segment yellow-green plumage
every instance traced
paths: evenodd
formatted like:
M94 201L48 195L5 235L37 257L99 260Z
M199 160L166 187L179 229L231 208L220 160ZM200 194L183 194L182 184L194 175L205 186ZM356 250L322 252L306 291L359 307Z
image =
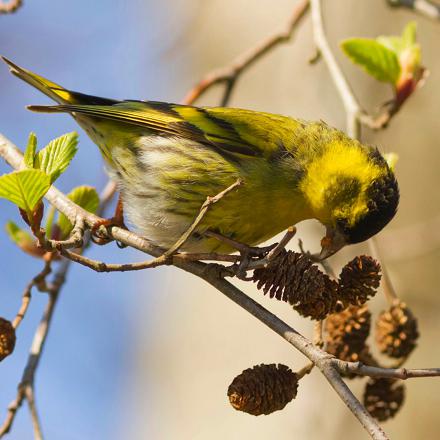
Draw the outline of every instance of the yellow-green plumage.
M69 91L6 60L13 73L58 102L55 106L30 106L35 111L70 113L99 147L106 161L111 175L119 184L126 213L131 221L148 238L163 248L169 248L192 222L207 196L214 196L241 178L244 184L228 194L208 212L198 230L184 248L188 251L231 251L216 240L202 236L204 231L211 230L248 244L255 245L270 238L287 227L309 218L316 218L330 229L339 231L348 242L360 241L377 232L392 218L397 207L398 191L394 176L385 161L375 149L365 146L323 123L312 123L274 114L229 108L202 108L155 102L117 101L89 96Z

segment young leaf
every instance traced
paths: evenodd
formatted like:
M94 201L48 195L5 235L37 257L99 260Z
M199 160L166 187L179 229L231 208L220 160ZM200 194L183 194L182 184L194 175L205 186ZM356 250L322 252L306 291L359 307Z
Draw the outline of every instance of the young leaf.
M354 38L343 41L341 44L342 49L352 62L359 65L368 73L379 81L395 84L400 74L400 67L396 53L392 50L375 40L360 38Z
M27 212L32 212L38 203L48 190L51 184L50 177L40 170L32 169L27 169L0 176L0 197L5 198L9 200Z
M22 229L12 221L8 221L5 227L7 233L10 239L19 247L25 252L36 257L40 257L46 253L44 249L37 247L35 238L34 238L26 231Z
M398 58L404 50L412 47L417 44L416 37L416 27L417 27L415 22L409 22L404 29L401 36L380 36L375 40L395 52Z
M389 49L393 51L398 55L405 47L401 37L397 36L380 36L375 40L378 42Z
M5 229L10 239L15 243L19 245L24 241L28 241L28 240L33 242L35 241L28 232L20 228L18 225L11 221L8 221L5 226Z
M96 213L99 205L99 197L95 189L92 187L84 185L75 188L66 196L71 200L89 212ZM58 221L58 225L61 230L62 237L67 237L72 230L73 226L67 218L67 217L62 214L60 214Z
M399 158L398 154L394 152L390 152L388 153L384 153L383 156L389 167L393 172L399 159Z
M35 167L40 169L50 176L52 183L58 178L60 174L64 172L73 158L77 151L78 137L77 132L71 132L52 140L46 147L39 151L35 161Z
M49 238L53 238L52 233L53 222L54 220L56 210L55 209L52 205L51 207L46 218L45 228L46 232L46 236Z
M410 21L405 27L402 34L402 42L404 46L405 47L409 47L415 44L416 44L416 33L417 25L415 21Z
M24 155L24 162L27 168L34 168L35 157L36 153L37 143L37 139L35 133L31 132L29 135L27 146Z

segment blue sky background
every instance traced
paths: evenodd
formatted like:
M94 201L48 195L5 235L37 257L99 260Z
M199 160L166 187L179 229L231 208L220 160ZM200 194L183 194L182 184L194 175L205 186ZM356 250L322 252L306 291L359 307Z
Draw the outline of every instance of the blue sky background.
M182 87L182 65L189 66L185 53L173 49L183 34L191 13L178 2L173 2L173 11L167 10L167 2L147 1L61 1L39 0L26 2L16 14L0 16L0 52L17 63L72 89L92 94L118 98L179 100L191 80ZM134 337L134 317L148 319L148 310L135 312L139 295L149 295L154 288L155 274L97 274L85 268L74 266L71 270L59 301L50 335L36 379L37 400L45 433L49 439L117 438L124 421L124 402L119 398L130 379L129 375L132 344ZM38 115L23 109L26 104L48 103L47 98L9 74L5 65L0 65L0 131L22 149L31 130L37 134L40 149L52 138L73 130L80 131L80 149L70 168L56 184L65 192L80 184L93 184L100 190L105 185L106 177L98 150L72 120L66 115ZM24 254L9 241L4 231L0 229L0 315L12 320L18 309L25 284L41 269L42 262ZM0 364L0 420L6 415L6 407L14 397L34 331L46 303L46 296L35 291L30 310L19 331L15 353ZM131 250L120 251L112 244L104 248L95 247L90 255L108 261L132 260L142 258ZM19 412L9 439L31 438L32 432L27 407ZM20 222L15 206L4 200L0 200L0 226L10 219ZM1 161L0 173L8 172L9 168Z

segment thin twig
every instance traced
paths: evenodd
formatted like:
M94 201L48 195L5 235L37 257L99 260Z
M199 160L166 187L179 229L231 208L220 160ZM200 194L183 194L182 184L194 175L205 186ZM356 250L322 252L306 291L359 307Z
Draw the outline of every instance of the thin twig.
M355 138L359 138L360 130L359 116L361 112L361 108L355 97L353 92L335 58L329 44L325 33L322 15L321 0L311 0L311 10L314 36L316 45L326 63L335 86L341 98L347 115L346 122L346 128L348 136Z
M315 345L322 349L324 345L323 334L323 320L320 320L315 323L314 328L313 337L313 341L314 345Z
M33 386L27 385L25 389L25 394L28 404L31 415L32 422L34 431L34 440L43 440L43 436L42 432L40 419L38 415L37 407L35 402L35 398Z
M233 184L213 197L208 196L200 209L199 213L193 222L181 236L174 245L158 257L148 261L133 263L113 264L91 259L78 253L69 252L65 246L58 245L57 248L62 256L66 257L70 260L90 268L97 272L119 272L134 271L157 267L163 265L167 265L172 264L172 257L187 241L201 222L213 204L220 202L219 201L230 192L242 184L242 179L238 179ZM83 236L84 228L84 220L81 219L81 230ZM190 257L186 255L187 261ZM224 261L223 257L220 261Z
M16 415L24 400L31 396L30 408L33 421L36 438L43 438L37 436L37 433L41 434L41 428L36 415L35 402L33 398L33 390L35 374L39 364L50 326L54 310L60 290L64 283L66 274L70 263L67 261L62 262L54 276L49 292L49 299L39 324L35 333L26 365L23 372L22 378L18 386L17 396L9 406L7 416L3 424L0 428L0 438L10 431Z
M71 232L70 236L65 240L54 240L43 238L40 242L40 246L49 251L53 250L81 248L84 243L85 223L83 218L79 216L74 223L74 227Z
M383 111L376 116L370 115L363 111L358 113L358 117L361 124L371 129L376 131L381 130L387 128L389 124L393 118L399 111L403 103L398 103L396 99L393 99L389 104L384 107Z
M297 231L296 227L294 226L290 226L286 231L285 235L282 238L278 244L271 250L269 252L266 257L266 261L267 261L266 265L277 256L278 256L280 252L284 250L287 245L295 235Z
M328 364L320 369L330 384L351 411L357 418L365 429L370 435L373 440L390 440L375 419L371 416L365 408L359 401L342 379L338 371Z
M24 400L28 401L34 428L34 437L37 439L42 439L42 432L34 397L34 382L35 376L43 351L52 319L55 306L59 296L60 291L64 283L68 269L70 265L70 261L66 260L62 262L54 276L52 284L49 287L46 282L46 278L50 271L50 267L51 259L48 259L42 272L35 277L28 286L23 296L22 306L13 322L13 326L17 328L24 316L28 307L30 298L30 292L33 286L37 286L40 291L49 291L49 300L36 331L34 337L27 362L23 372L22 378L18 386L16 398L11 403L8 407L8 411L5 419L3 423L0 427L0 439L11 430L16 415ZM101 197L101 202L98 212L102 214L114 195L113 184L108 184ZM0 150L4 139L0 134ZM78 216L69 219L74 221ZM17 165L20 167L20 160Z
M243 253L248 253L251 251L252 247L246 244L233 239L229 237L213 231L207 230L209 231L204 232L204 235L210 237L214 238L227 245L233 249L235 249Z
M12 322L12 325L16 330L20 324L25 316L29 306L31 299L31 295L32 289L35 285L41 291L47 291L46 277L51 273L51 260L49 259L45 261L44 267L40 273L39 273L28 283L22 296L22 303L18 312L16 316Z
M378 433L382 432L374 419L366 413L356 411L358 400L353 396L350 390L344 391L343 383L335 366L331 364L333 358L325 352L321 350L276 316L245 294L222 277L225 267L219 265L188 261L174 257L174 265L203 279L282 337L289 343L303 354L319 368L339 393L348 393L344 397L340 394L344 401L353 413L363 424L368 422L367 429L374 439L386 439L384 435ZM82 209L53 187L44 196L73 223L79 214L84 218L87 225L91 227L101 218ZM128 230L114 226L109 228L109 234L112 238L121 242L126 245L154 256L160 256L164 251L152 245L148 240ZM22 154L13 144L0 134L0 155L15 168L20 168L22 161Z
M97 272L119 272L134 271L157 267L162 265L171 264L171 259L164 256L160 256L151 260L141 262L116 264L111 263L107 263L89 258L83 255L63 249L58 250L63 257L87 267Z
M378 245L375 236L368 241L369 248L372 255L381 265L381 270L382 274L381 285L386 298L389 304L393 304L398 298L398 296L394 288L387 268L383 261L382 257L379 251Z
M92 259L81 254L72 252L60 248L60 254L68 259L91 269L97 272L120 272L137 271L160 266L174 264L177 260L186 261L216 261L237 263L240 259L240 257L236 255L232 255L211 253L197 253L193 254L189 253L176 254L170 257L160 256L151 260L131 263L107 263L97 260Z
M184 104L188 105L192 104L211 87L216 84L225 83L225 91L222 99L221 106L227 106L235 84L242 73L255 62L281 43L289 41L293 34L295 29L305 14L309 6L309 0L300 0L295 6L285 28L281 31L277 31L246 52L239 56L228 66L215 70L207 75L187 94L183 100Z
M363 113L359 104L355 97L349 84L338 64L328 43L324 28L322 17L321 0L311 0L312 8L312 16L315 39L317 45L328 67L330 74L343 102L347 117L347 132L352 138L360 139L361 134L360 123ZM390 294L396 296L395 291L388 276L385 265L379 258L384 275L384 280L386 284L386 288L385 292ZM370 247L374 245L370 239Z
M12 0L6 1L0 0L0 14L6 14L15 12L18 9L22 6L22 0Z
M390 5L394 7L402 7L410 9L425 16L436 20L440 20L440 5L428 0L387 0Z
M353 138L359 139L361 134L361 124L373 130L380 130L386 128L394 116L398 113L402 106L402 102L395 100L391 101L378 116L372 116L363 110L337 61L330 46L326 35L322 17L322 9L320 0L311 0L312 8L312 18L315 43L325 62L329 70L331 77L343 103L346 114L346 130L348 135Z
M440 368L417 369L395 368L383 368L366 365L360 362L345 362L338 359L333 359L333 365L339 371L344 374L357 374L363 376L373 377L392 378L403 380L412 378L433 377L440 377Z
M296 375L298 380L302 379L305 376L309 374L310 374L314 367L315 366L313 362L309 363L295 373Z
M212 205L218 202L231 191L242 185L243 181L241 179L237 179L234 183L220 193L213 197L208 196L206 200L200 209L199 213L193 222L172 247L168 249L162 256L166 258L176 253L187 241L196 229L200 224Z
M386 436L375 420L365 409L342 380L340 374L331 363L333 358L332 356L315 346L295 330L269 311L249 297L237 288L225 280L219 277L219 273L214 265L205 266L200 274L198 268L192 268L182 267L183 269L191 272L201 277L262 322L282 337L312 361L321 371L352 412L375 440L387 440Z

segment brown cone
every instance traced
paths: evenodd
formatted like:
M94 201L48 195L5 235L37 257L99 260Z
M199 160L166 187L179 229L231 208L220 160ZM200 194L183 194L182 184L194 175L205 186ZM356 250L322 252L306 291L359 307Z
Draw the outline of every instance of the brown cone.
M286 366L279 363L277 367L275 364L261 364L245 370L233 380L228 389L228 395L231 405L237 410L242 411L256 416L264 414L266 415L278 410L282 409L297 396L298 380L297 375Z
M403 383L396 379L384 378L372 378L367 382L364 394L364 404L367 410L373 417L379 421L385 421L395 416L403 404L405 395L405 388Z
M330 315L325 322L325 348L327 352L344 361L349 362L359 362L371 366L379 366L379 364L373 356L366 342L370 332L371 324L371 314L366 305L360 306L354 306L352 305L341 312ZM361 378L362 376L349 372L340 374L347 379Z
M361 352L365 354L366 342L369 335L371 324L371 314L366 305L360 307L356 306L350 306L342 312L329 315L325 322L325 346L327 352L344 361L359 361Z
M344 266L339 277L339 299L343 304L344 308L350 304L355 305L361 305L368 301L372 297L376 294L376 290L379 286L381 277L379 263L369 256L363 255L355 258Z
M257 288L262 289L264 293L279 300L287 302L293 306L300 314L319 320L322 319L336 307L337 299L337 283L333 281L325 274L304 254L291 251L283 251L271 261L267 267L255 270L253 276L253 281L257 283Z
M14 350L16 339L15 330L10 321L0 317L0 361L11 354Z
M403 302L397 301L387 311L383 311L379 316L376 323L376 342L380 351L390 357L395 358L400 358L407 357L413 350L416 346L417 340L419 336L417 321L413 314Z

